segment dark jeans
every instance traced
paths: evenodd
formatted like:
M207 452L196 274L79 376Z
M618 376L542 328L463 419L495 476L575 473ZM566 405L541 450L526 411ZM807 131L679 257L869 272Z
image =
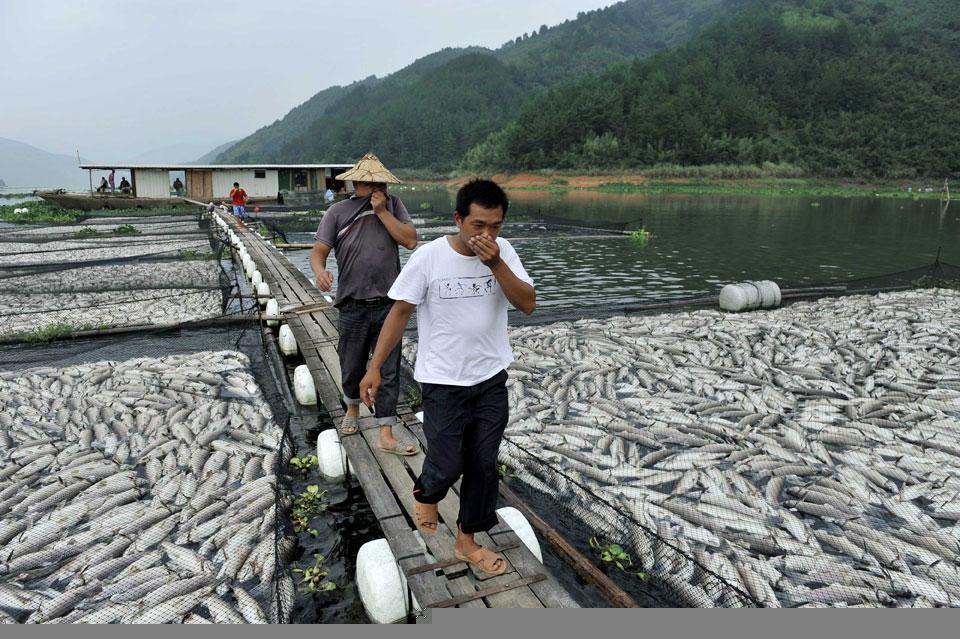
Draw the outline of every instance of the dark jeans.
M488 530L497 524L496 509L499 477L497 461L499 448L508 419L508 396L505 383L508 377L504 369L492 378L470 387L423 383L422 388L424 419L423 427L428 446L421 473L415 484L414 497L418 502L432 504L439 503L461 475L459 523L464 533L474 533Z
M366 372L369 357L375 346L384 321L392 306L392 300L384 298L378 301L368 302L349 299L339 305L339 341L338 350L345 404L358 406L360 402L359 384ZM385 426L394 424L397 420L397 406L399 391L399 374L401 351L399 344L388 356L380 370L381 380L375 403L375 413L378 423Z

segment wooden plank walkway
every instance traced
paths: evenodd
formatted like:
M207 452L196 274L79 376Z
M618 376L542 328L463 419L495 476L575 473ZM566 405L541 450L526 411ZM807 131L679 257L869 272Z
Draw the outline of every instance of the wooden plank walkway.
M459 482L440 505L440 519L437 535L421 536L413 528L414 515L413 484L421 469L424 459L423 451L414 456L399 456L382 452L377 445L378 429L374 418L363 407L360 433L340 438L353 469L393 553L405 575L411 592L422 608L442 607L509 608L579 607L569 594L523 544L510 527L501 520L494 529L476 536L477 542L490 547L500 547L509 564L506 574L492 578L455 559L453 547L459 503ZM293 333L316 386L319 399L335 422L342 418L340 370L337 352L338 332L337 310L302 272L297 269L279 250L253 232L237 224L234 218L217 213L234 229L255 262ZM397 437L411 441L416 438L425 450L426 442L421 425L408 406L402 403L398 406L399 422L394 430Z

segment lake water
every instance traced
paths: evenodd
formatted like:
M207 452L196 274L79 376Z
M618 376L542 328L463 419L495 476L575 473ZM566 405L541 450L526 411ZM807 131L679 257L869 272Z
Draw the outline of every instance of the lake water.
M911 199L778 197L742 195L612 194L584 191L556 194L540 191L511 191L511 204L501 236L510 239L537 285L539 306L596 306L659 301L717 293L725 283L747 280L772 279L785 288L805 287L885 274L933 264L939 249L942 261L960 265L960 203L954 203L943 213L937 201ZM399 194L416 221L422 241L453 231L454 194L451 190L401 190ZM629 232L642 227L652 234L645 243L607 229L612 224ZM307 251L290 251L288 256L312 279ZM311 233L290 233L290 242L312 242ZM557 225L558 219L593 229ZM543 215L554 223L533 221ZM330 258L330 269L336 272L335 257ZM410 253L401 249L402 264Z

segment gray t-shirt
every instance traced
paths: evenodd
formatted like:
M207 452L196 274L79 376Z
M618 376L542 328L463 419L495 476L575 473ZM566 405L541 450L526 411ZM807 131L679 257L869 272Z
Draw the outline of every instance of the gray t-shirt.
M335 304L339 305L348 298L359 299L386 297L400 271L399 252L397 244L372 209L369 197L361 198L355 196L331 206L324 215L315 235L315 240L334 248L339 272ZM401 223L412 223L412 219L402 201L396 195L389 195L386 207Z

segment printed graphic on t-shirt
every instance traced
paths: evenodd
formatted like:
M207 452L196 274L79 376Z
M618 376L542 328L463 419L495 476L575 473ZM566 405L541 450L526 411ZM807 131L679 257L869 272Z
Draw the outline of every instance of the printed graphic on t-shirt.
M449 278L439 280L439 293L441 299L454 299L480 297L494 295L496 291L496 281L494 275L489 276Z

